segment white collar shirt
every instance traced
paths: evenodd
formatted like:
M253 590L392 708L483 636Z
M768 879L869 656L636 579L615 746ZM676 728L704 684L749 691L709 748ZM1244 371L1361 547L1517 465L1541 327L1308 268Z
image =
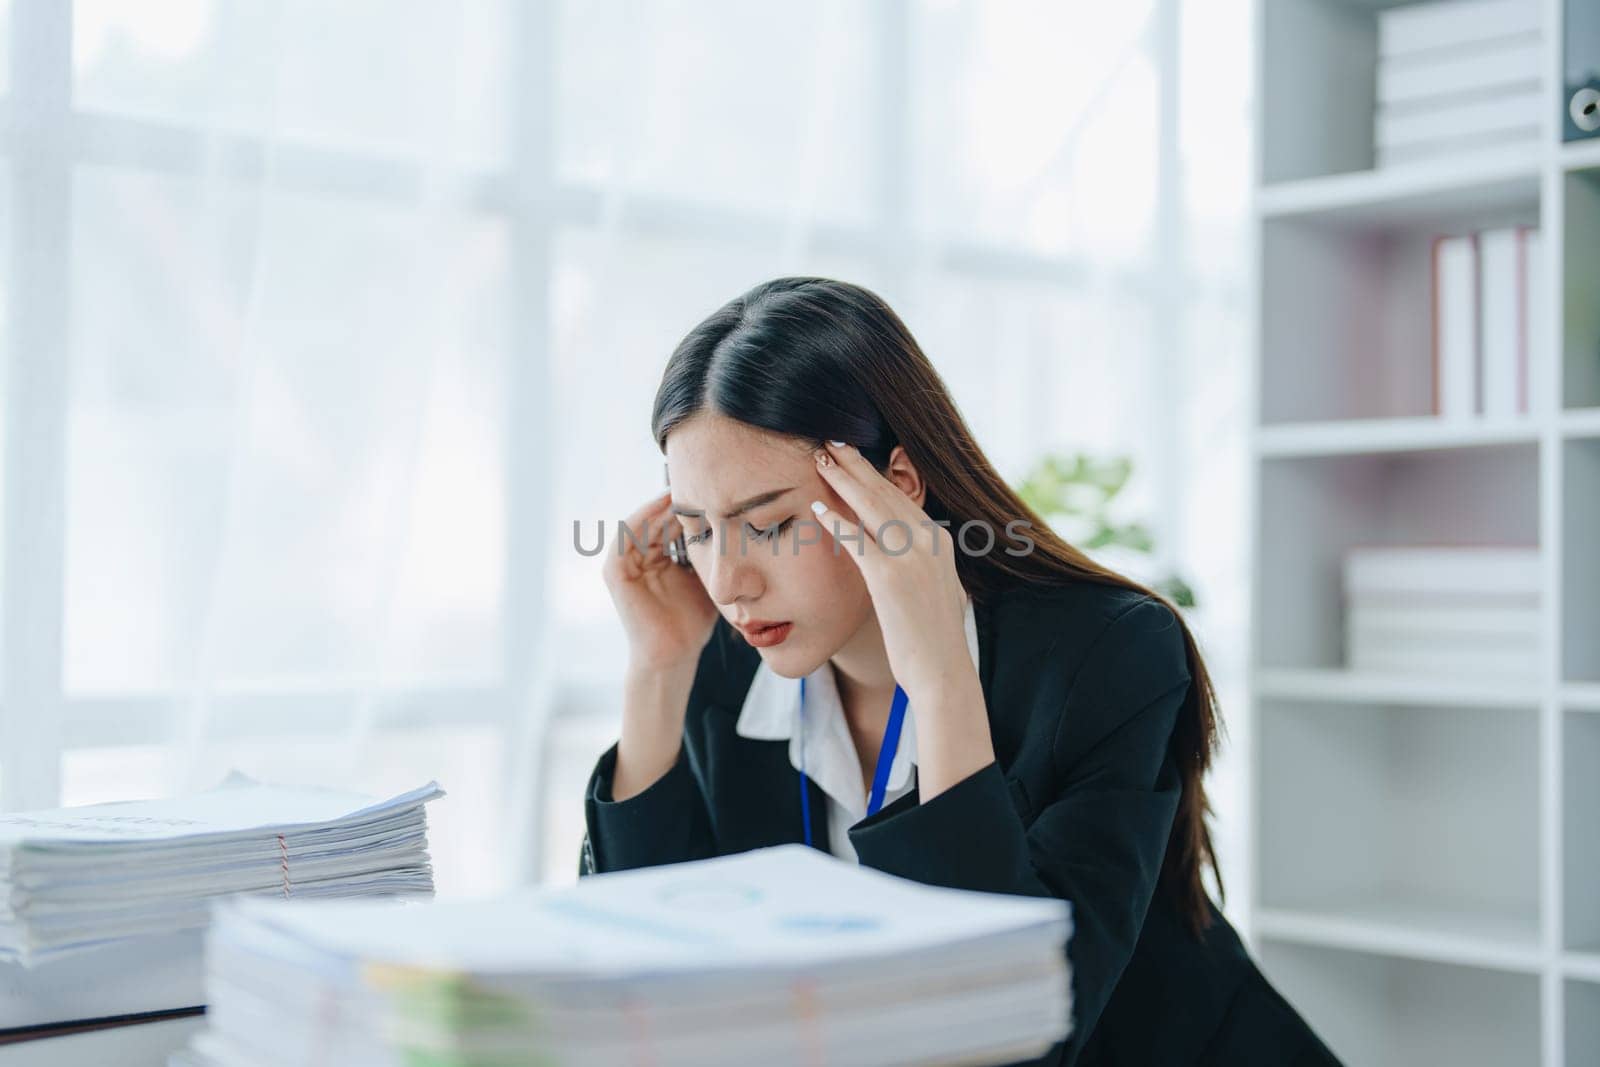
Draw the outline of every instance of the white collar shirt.
M860 761L843 709L831 661L826 661L806 677L804 771L828 797L828 844L831 854L851 862L859 862L847 832L850 826L866 817L867 799ZM799 680L776 675L763 660L757 667L736 724L737 735L756 740L789 740L790 763L798 770L802 767ZM884 808L913 789L917 754L914 705L907 704L900 740L889 770L883 804ZM968 594L964 611L964 631L975 671L980 663L972 598Z

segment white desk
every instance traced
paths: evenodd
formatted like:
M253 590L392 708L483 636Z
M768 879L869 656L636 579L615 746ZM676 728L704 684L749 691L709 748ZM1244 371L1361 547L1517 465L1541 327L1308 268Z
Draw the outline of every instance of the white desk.
M0 1046L0 1067L102 1067L113 1064L119 1067L166 1067L168 1056L186 1045L191 1037L205 1026L205 1016L189 1016Z

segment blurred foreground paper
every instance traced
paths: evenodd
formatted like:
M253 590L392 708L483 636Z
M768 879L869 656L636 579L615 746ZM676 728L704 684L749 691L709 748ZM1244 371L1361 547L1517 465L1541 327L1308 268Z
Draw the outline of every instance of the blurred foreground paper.
M269 894L275 897L430 896L434 887L427 843L425 803L443 794L435 782L385 800L339 790L259 784L237 774L215 789L171 799L103 804L0 816L0 1029L195 1006L202 1003L201 935L216 899L233 894Z
M848 1064L996 1063L1036 1057L1070 1032L1070 986L1065 947L1070 931L1070 907L1061 900L948 890L907 881L795 844L697 862L592 876L571 887L530 891L487 900L400 904L241 900L220 908L208 951L209 1030L173 1063L227 1065L336 1063L461 1065L566 1064Z

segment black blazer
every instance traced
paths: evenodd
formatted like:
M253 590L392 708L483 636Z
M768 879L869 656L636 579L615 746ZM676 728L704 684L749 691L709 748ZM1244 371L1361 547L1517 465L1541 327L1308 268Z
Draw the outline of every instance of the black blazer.
M1143 594L1084 582L1053 588L1012 590L974 603L980 670L997 760L923 804L916 789L848 828L860 863L921 882L977 890L1061 897L1072 904L1073 1033L1036 1065L1213 1064L1235 1066L1336 1064L1332 1054L1263 977L1220 912L1202 941L1192 936L1157 881L1182 787L1170 749L1175 721L1191 683L1180 631L1169 608ZM600 756L588 784L580 875L671 863L804 840L798 782L785 741L757 741L736 735L735 725L760 655L720 618L698 664L686 714L685 743L676 765L643 792L619 802L610 799L616 745ZM811 781L809 797L816 847L827 849L827 796Z

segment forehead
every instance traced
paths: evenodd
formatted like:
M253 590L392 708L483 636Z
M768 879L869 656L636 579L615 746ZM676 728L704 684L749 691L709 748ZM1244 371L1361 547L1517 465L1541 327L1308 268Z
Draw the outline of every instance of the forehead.
M723 416L704 414L683 422L669 434L665 449L668 477L675 505L718 511L758 493L798 483L802 476L815 473L808 446L798 439L751 427Z

